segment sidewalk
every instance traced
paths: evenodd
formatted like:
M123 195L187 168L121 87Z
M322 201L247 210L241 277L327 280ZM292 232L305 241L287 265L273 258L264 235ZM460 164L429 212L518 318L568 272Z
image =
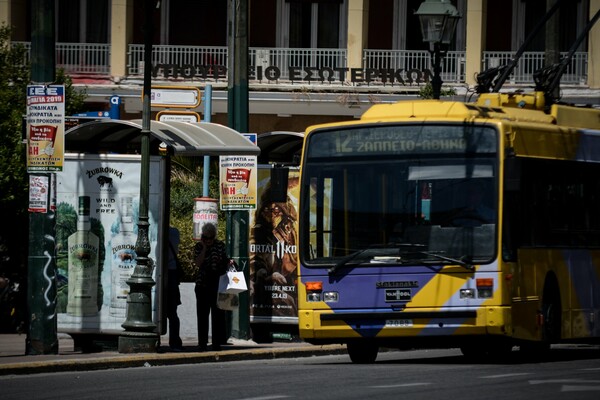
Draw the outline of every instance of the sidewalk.
M163 345L169 341L165 336L161 337L161 345L156 353L123 354L114 349L93 353L85 353L75 350L72 338L65 334L59 334L59 350L57 355L25 355L25 348L26 335L14 334L0 334L0 375L23 374L30 374L48 372L81 371L135 367L217 362L282 358L310 357L314 355L335 354L346 354L346 346L336 345L314 346L304 342L276 342L265 344L258 344L252 341L229 339L229 345L223 345L221 351L214 351L198 352L196 338L184 339L184 352L171 352L168 346Z

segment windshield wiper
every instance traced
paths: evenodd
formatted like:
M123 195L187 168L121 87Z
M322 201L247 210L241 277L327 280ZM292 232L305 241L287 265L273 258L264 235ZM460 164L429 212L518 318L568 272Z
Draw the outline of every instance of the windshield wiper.
M468 256L464 256L460 259L455 258L441 255L437 252L432 252L425 250L421 250L415 249L414 253L432 257L457 264L465 268L470 271L474 271L474 266L470 263L465 260ZM395 243L394 245L400 248L408 247L409 248L422 248L427 246L425 244L411 243ZM400 253L400 257L404 256Z
M340 268L355 260L369 251L386 250L390 249L394 250L407 247L405 248L425 247L425 244L399 243L393 243L386 245L374 245L370 247L360 250L344 258L337 263L335 265L328 269L328 274L331 275L333 274ZM395 257L399 260L401 255L397 254L395 255L390 255L390 257ZM378 254L381 256L386 256L383 254Z
M475 269L474 265L465 261L466 256L459 259L451 257L444 256L440 254L434 252L424 251L415 251L418 253L424 255L433 257L442 260L454 263L459 265L470 271L474 271Z
M331 275L335 273L338 269L344 266L350 262L356 259L368 251L372 249L371 248L367 248L362 250L361 250L354 253L344 258L337 263L335 265L328 269L328 274Z
M379 250L389 248L410 248L416 250L403 254L401 253L392 257L396 257L396 261L401 261L406 254L414 253L432 257L459 265L470 271L474 271L475 269L474 265L466 261L466 256L460 259L442 255L436 252L432 252L425 250L420 250L417 248L423 248L427 245L412 243L395 243L390 245L371 247L355 252L344 258L330 268L328 270L328 274L332 275L336 273L338 269L357 259L366 253L375 250Z

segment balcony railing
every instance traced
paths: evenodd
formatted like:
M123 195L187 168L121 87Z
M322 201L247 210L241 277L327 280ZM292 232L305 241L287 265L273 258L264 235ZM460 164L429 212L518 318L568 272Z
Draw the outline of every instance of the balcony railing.
M328 81L340 79L341 72L334 69L346 66L346 50L340 49L269 48L250 48L248 64L251 70L250 80L268 82L275 81L279 82L301 80L306 76L305 68L318 68L315 72L316 80ZM228 61L227 47L209 46L184 46L154 45L153 50L152 60L155 74L158 77L207 80L227 80L226 70ZM128 54L128 74L132 76L140 76L143 72L144 45L136 44L130 44ZM318 71L325 68L332 69L322 73Z
M346 80L346 72L342 70L347 67L347 51L343 49L311 48L249 48L249 66L253 74L254 79L260 81L283 81L308 83L317 82L323 83L342 82Z
M249 48L250 80L254 82L277 83L327 84L332 83L412 85L428 81L432 70L431 57L428 51L414 50L377 50L367 49L363 51L363 69L349 70L347 63L347 51L342 49L290 48ZM153 72L157 78L175 79L197 81L226 81L228 55L226 46L186 46L154 45L152 54ZM110 44L72 43L56 43L56 65L72 75L79 74L105 76L110 75ZM509 84L533 84L533 73L544 66L544 52L525 52L508 80ZM465 83L465 51L449 51L444 59L441 75L444 83ZM561 84L583 86L587 84L588 53L577 51L561 79ZM141 76L143 72L144 45L132 44L128 48L127 72L129 77ZM483 52L481 70L509 63L516 52ZM30 42L12 42L24 46L26 50L24 62L29 62Z
M407 84L419 83L424 78L423 74L432 74L433 68L430 52L424 50L363 50L363 64L366 69L372 69L376 71L393 71L397 82L401 83L401 79ZM442 62L441 75L442 80L447 83L461 83L465 82L465 52L455 51L448 51Z
M153 74L167 78L180 78L188 80L199 79L203 80L208 79L226 79L227 53L227 47L213 46L186 46L154 45L152 54ZM130 44L128 48L128 63L127 67L128 75L135 76L142 76L144 68L144 45L134 44Z
M110 74L110 44L82 43L56 43L56 51L55 55L56 59L56 67L64 69L67 73L72 74L101 75L105 76ZM29 62L31 46L30 42L12 42L16 45L19 44L24 46L26 50L25 62Z
M524 52L517 65L508 80L508 83L515 84L533 84L533 73L538 70L544 67L544 52ZM588 54L585 52L576 52L561 78L561 84L574 85L587 85L587 59ZM483 52L483 64L482 69L485 69L502 65L508 65L514 57L517 52ZM563 52L560 57L566 57L569 53Z

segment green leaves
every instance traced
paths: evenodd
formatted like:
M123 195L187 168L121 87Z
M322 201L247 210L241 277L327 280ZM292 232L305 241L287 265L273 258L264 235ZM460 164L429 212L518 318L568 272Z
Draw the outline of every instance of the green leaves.
M5 243L6 253L3 252L3 257L9 257L8 267L12 269L24 268L27 260L28 226L28 177L26 165L26 157L27 145L22 141L23 131L22 122L26 112L26 88L30 81L30 66L27 60L25 47L18 45L14 45L10 42L11 36L11 29L3 24L0 28L0 187L0 210L4 218L4 223L0 225L0 241ZM66 109L66 115L71 115L81 111L86 97L85 92L78 92L73 86L72 79L62 70L58 70L55 83L65 85Z

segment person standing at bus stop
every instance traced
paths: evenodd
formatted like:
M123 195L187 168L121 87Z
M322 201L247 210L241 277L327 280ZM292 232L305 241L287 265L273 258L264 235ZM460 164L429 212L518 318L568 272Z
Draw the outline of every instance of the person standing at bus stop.
M182 342L180 335L180 320L177 313L177 308L181 303L181 297L179 288L181 276L183 272L177 258L180 241L180 233L178 229L170 226L169 231L168 267L167 278L167 317L169 325L169 345L172 351L177 352L183 351Z
M198 339L199 351L207 351L209 320L210 315L212 328L212 350L217 351L221 349L221 344L226 342L225 334L226 328L225 312L217 307L217 295L220 276L226 273L229 262L224 243L216 238L217 232L216 226L210 222L202 225L200 241L195 244L194 251L194 258L198 271L195 288L197 312Z

